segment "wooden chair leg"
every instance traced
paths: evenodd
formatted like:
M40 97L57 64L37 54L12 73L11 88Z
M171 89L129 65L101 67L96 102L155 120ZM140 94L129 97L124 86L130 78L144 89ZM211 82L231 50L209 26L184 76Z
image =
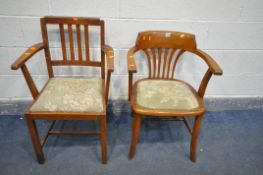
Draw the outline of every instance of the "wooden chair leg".
M101 148L102 160L102 164L106 164L107 162L107 136L106 121L106 116L103 116L101 120Z
M133 118L132 131L132 139L130 147L129 158L130 160L133 159L134 155L135 155L136 147L138 141L139 131L140 133L141 120L141 116L136 114L133 114Z
M201 125L203 117L203 115L198 115L200 116L196 116L193 129L192 134L191 144L190 153L190 159L194 162L196 162L196 152L198 140L199 132Z
M36 125L35 120L29 119L28 118L26 119L30 135L31 135L31 138L34 148L37 159L40 164L43 164L45 160L42 150L41 144L38 133Z

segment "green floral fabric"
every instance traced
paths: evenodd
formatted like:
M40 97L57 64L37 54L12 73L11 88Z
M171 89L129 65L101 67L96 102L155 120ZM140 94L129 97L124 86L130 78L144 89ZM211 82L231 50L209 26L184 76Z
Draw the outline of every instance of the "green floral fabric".
M102 90L103 90L102 85L102 80L98 78L51 78L44 90L37 100L30 109L32 111L52 111L75 112L99 112L103 111Z
M138 105L139 105L146 108L155 109L163 109L184 110L188 110L196 108L199 106L198 102L194 94L191 90L190 87L182 82L178 81L164 80L143 80L145 81L140 81L137 86L137 97L136 95Z

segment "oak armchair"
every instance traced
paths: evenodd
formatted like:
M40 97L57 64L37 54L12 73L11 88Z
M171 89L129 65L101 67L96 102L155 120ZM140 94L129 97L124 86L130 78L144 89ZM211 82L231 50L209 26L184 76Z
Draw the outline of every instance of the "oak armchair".
M129 98L131 105L133 115L132 132L132 138L130 147L129 158L130 160L134 157L139 135L140 127L142 119L151 120L178 120L183 121L191 135L190 158L194 163L196 160L196 150L201 123L206 110L203 99L207 85L212 75L222 75L222 71L218 64L207 54L197 48L194 35L186 33L169 31L145 31L138 34L135 46L131 48L128 52L127 58L129 78L128 81ZM208 68L202 79L198 90L196 90L189 84L181 80L174 79L174 75L178 61L185 52L189 52L198 56L207 64ZM133 85L133 74L137 72L137 68L134 54L138 51L142 51L144 54L148 64L148 78L138 80ZM196 118L192 130L187 119L190 115ZM157 118L150 116L158 116Z
M97 18L67 17L44 17L40 19L43 42L32 46L19 57L10 67L14 70L21 69L33 98L33 104L25 111L25 116L38 162L44 164L44 157L42 149L49 135L95 135L101 137L101 147L102 163L107 163L106 119L106 108L108 97L111 74L114 70L114 54L113 49L109 46L105 45L104 21ZM38 90L30 74L26 64L29 59L40 50L44 50L46 63L48 71L49 80L41 91ZM52 130L56 120L99 120L101 124L101 130L93 132L69 132ZM83 77L79 78L73 77L55 77L53 71L53 66L85 66L96 67L100 69L100 77L94 78ZM49 43L47 26L59 26L59 32L61 47L62 58L51 58ZM91 60L90 52L89 31L89 26L94 26L99 27L100 45L100 61ZM44 138L40 140L35 120L53 120ZM68 37L68 42L65 38ZM105 55L107 59L105 62ZM83 49L85 53L84 57ZM84 44L82 42L83 38Z

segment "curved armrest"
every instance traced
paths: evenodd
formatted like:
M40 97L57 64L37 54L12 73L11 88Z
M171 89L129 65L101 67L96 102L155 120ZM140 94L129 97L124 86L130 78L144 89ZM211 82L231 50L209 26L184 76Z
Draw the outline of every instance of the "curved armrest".
M102 48L103 52L106 54L107 60L107 70L111 72L115 71L114 70L114 52L112 47L107 45L104 45Z
M136 73L137 71L136 64L134 56L134 53L138 50L134 47L130 48L132 49L129 49L127 57L128 71L130 73Z
M222 69L220 67L213 59L213 58L203 51L198 49L192 52L199 56L206 62L209 67L209 68L213 74L218 75L222 75L223 73Z
M36 44L32 46L23 53L16 61L12 64L11 69L16 70L19 68L28 60L36 53L40 50L41 50L47 45L43 43L39 43L37 44Z
M16 70L19 68L21 68L31 93L34 99L36 99L39 94L39 92L28 70L26 65L25 64L26 61L28 60L36 53L40 50L46 47L46 44L42 43L39 43L32 46L28 49L12 64L11 69Z

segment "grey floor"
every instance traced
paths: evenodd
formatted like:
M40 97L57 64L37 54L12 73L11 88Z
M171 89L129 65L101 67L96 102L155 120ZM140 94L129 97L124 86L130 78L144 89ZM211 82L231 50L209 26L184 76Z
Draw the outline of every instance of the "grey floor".
M46 161L44 165L39 165L36 161L24 118L21 116L0 116L0 174L3 175L7 174L11 175L16 174L22 175L39 174L50 174L54 175L59 174L67 175L90 174L124 175L135 174L147 174L151 175L156 174L169 175L173 174L188 175L194 174L196 175L215 174L263 175L263 109L261 110L235 110L207 112L202 127L199 141L197 157L197 163L192 163L189 158L189 148L190 138L189 134L184 126L182 122L144 122L142 125L136 156L132 161L127 159L130 141L131 131L131 118L129 112L119 112L109 113L108 118L108 164L103 166L100 162L100 153L99 138L93 137L59 137L51 136L46 143L44 150ZM99 124L95 122L60 122L55 128L70 129L95 129L99 127ZM42 134L46 127L47 122L43 121L37 123Z

